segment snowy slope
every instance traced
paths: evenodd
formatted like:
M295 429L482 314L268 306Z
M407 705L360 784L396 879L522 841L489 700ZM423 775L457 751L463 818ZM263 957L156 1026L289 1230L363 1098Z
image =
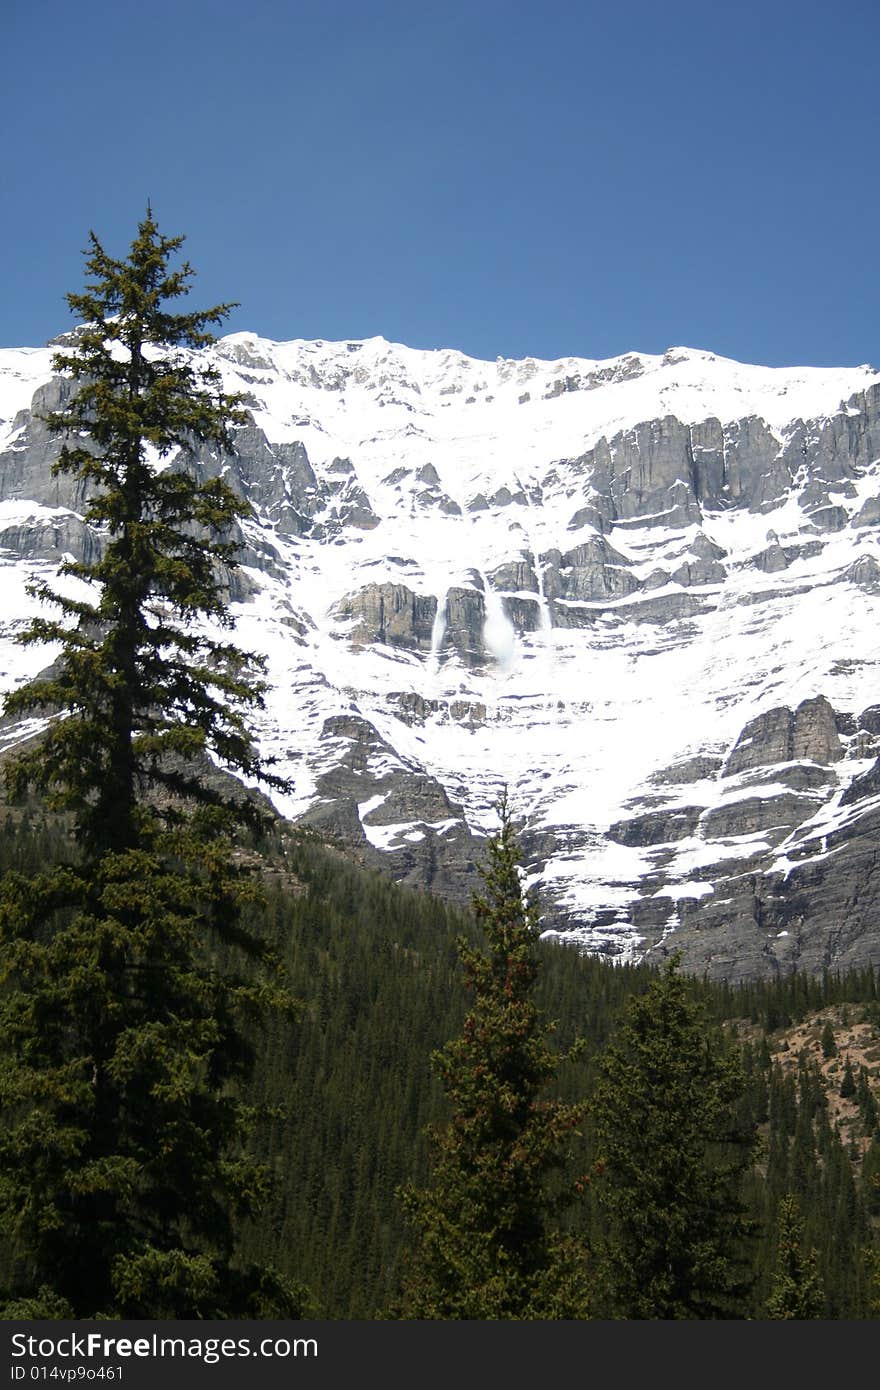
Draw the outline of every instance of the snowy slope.
M761 828L723 837L706 833L711 815L756 797L721 769L745 725L767 711L823 697L840 717L842 752L826 782L800 795L801 827L817 816L832 824L838 798L874 757L870 737L856 738L859 714L880 701L880 531L880 375L872 369L762 369L686 348L596 362L577 359L479 362L452 351L422 352L384 341L275 343L243 332L221 339L212 351L227 389L244 392L254 420L227 475L253 500L243 599L234 605L240 643L268 655L271 689L260 737L297 786L278 808L295 819L345 802L347 833L414 882L421 870L417 851L467 856L466 844L490 829L502 785L525 824L531 882L540 890L548 927L623 957L636 956L680 926L679 901L717 898L717 866L725 859L785 865L785 841ZM53 572L58 554L81 543L76 500L53 491L30 400L50 376L51 349L0 351L0 538L4 593L0 680L8 688L46 663L47 654L13 645L32 603L23 590L28 574ZM667 842L625 843L607 832L636 814L697 806L703 817L690 834ZM651 894L669 899L667 915L645 925L644 901ZM664 782L664 771L702 758L694 774ZM788 788L769 779L760 792L772 801ZM665 845L659 888L657 844Z

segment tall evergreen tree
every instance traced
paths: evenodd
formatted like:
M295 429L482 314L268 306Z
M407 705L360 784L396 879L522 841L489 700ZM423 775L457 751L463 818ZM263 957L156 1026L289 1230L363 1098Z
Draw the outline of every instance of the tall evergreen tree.
M765 1315L767 1319L801 1320L823 1318L825 1311L825 1297L822 1282L817 1269L817 1251L813 1248L807 1251L803 1247L803 1224L797 1199L789 1193L780 1203L777 1219L776 1265L771 1291L766 1304Z
M166 303L186 294L193 272L187 262L175 271L168 263L184 239L162 237L149 209L125 262L109 257L93 232L86 265L94 279L82 294L68 295L69 308L82 319L70 350L55 354L53 369L78 386L61 409L45 417L50 429L65 440L52 472L74 476L87 499L84 514L104 542L98 560L62 563L60 574L85 581L91 593L74 597L37 583L32 590L61 616L34 620L21 639L25 644L61 643L63 656L53 672L6 696L5 712L16 717L51 709L64 712L36 747L18 758L7 776L19 786L30 784L48 793L51 805L74 813L77 835L91 856L144 843L145 823L156 819L140 795L146 786L162 786L170 796L216 802L192 768L194 756L212 750L227 765L250 777L260 772L244 714L261 703L257 658L196 630L194 620L209 617L218 628L231 626L221 577L222 567L234 567L236 546L229 532L249 507L217 476L201 482L186 462L198 447L228 451L233 426L245 420L238 398L223 394L218 371L200 360L197 351L214 340L208 326L221 321L231 306L173 314Z
M673 956L657 981L630 1004L623 1026L607 1049L593 1103L597 1137L597 1195L608 1227L602 1264L605 1312L621 1318L680 1319L743 1316L748 1283L742 1274L743 1243L749 1231L741 1196L742 1179L753 1154L754 1128L737 1120L737 1105L746 1088L740 1059L708 1024L700 1006L691 1000Z
M7 874L0 891L0 1103L0 1222L8 1240L8 1295L72 1314L150 1317L290 1314L300 1306L298 1291L266 1270L240 1268L235 1257L238 1223L264 1196L264 1174L247 1157L245 1139L251 1120L239 1089L250 1070L254 1021L289 1002L270 956L246 927L242 909L255 894L232 838L250 804L205 785L198 759L209 752L248 778L262 774L246 718L262 699L255 660L221 637L229 622L222 577L235 562L230 530L246 508L218 477L200 481L190 461L196 448L226 450L242 411L198 355L230 306L177 314L166 306L187 292L193 269L169 265L183 239L163 237L149 208L125 261L110 257L92 233L85 292L67 297L81 324L53 366L74 385L64 407L46 418L65 442L53 469L78 481L103 551L94 562L65 562L61 573L81 586L36 591L61 616L34 620L23 641L61 644L55 668L6 697L7 715L48 714L48 730L4 770L13 793L34 787L72 820L79 853L69 863L34 874Z
M475 912L486 936L484 950L461 939L457 945L473 1000L460 1035L433 1056L452 1114L446 1130L433 1133L434 1160L431 1186L403 1192L405 1207L417 1233L413 1271L403 1307L406 1317L437 1319L522 1319L575 1318L587 1316L586 1252L579 1240L562 1232L562 1210L577 1194L562 1177L584 1109L544 1097L561 1059L548 1042L550 1025L542 1018L532 995L539 968L535 909L524 901L518 868L519 852L506 800L502 803L500 832L489 841L484 895L474 898Z

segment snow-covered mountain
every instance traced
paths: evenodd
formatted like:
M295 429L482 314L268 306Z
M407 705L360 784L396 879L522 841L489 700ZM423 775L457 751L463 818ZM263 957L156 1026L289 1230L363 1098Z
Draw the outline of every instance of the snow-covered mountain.
M221 470L255 508L243 534L245 564L232 587L239 642L268 656L271 687L260 737L297 789L278 809L333 833L399 878L463 899L474 885L474 863L503 784L523 828L529 879L539 892L546 929L621 959L677 944L688 968L728 978L880 961L880 372L872 369L763 369L685 348L602 361L474 360L454 351L418 351L384 341L275 343L239 332L209 350L229 390L245 392L252 416L231 459L199 458L205 474ZM0 559L4 595L0 641L0 686L8 688L46 664L51 655L12 642L33 607L24 586L33 573L52 574L61 554L94 555L102 540L84 525L74 484L49 472L57 447L37 418L70 388L51 374L51 347L0 352Z

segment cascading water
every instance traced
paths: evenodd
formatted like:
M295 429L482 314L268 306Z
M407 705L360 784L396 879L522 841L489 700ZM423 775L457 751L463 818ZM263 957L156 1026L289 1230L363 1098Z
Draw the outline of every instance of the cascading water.
M440 656L447 625L447 595L448 591L445 589L437 593L437 608L432 627L429 668L432 673L436 673L439 669L440 663Z
M505 612L501 598L492 587L485 573L480 570L480 575L483 583L485 617L482 636L485 646L502 670L509 670L514 662L516 651L516 639L513 626Z

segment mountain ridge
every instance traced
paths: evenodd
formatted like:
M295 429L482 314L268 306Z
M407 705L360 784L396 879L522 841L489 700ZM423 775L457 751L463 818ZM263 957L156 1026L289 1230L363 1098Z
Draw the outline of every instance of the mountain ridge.
M877 752L880 477L880 375L871 368L758 368L691 348L613 358L479 362L454 351L408 349L381 339L279 343L236 332L209 350L227 389L244 392L250 416L229 459L198 455L202 473L221 472L255 509L242 529L243 563L229 589L242 641L268 656L271 689L260 741L298 785L279 811L332 831L401 880L463 899L502 784L522 824L529 884L540 891L546 930L620 959L681 946L687 967L725 978L880 961L871 772ZM94 554L102 539L82 522L82 498L49 471L56 446L37 419L69 388L50 373L52 348L0 351L0 552L8 598L0 642L0 681L7 689L47 659L12 643L29 610L25 575L51 572L61 553ZM854 896L863 915L852 930L841 920Z

